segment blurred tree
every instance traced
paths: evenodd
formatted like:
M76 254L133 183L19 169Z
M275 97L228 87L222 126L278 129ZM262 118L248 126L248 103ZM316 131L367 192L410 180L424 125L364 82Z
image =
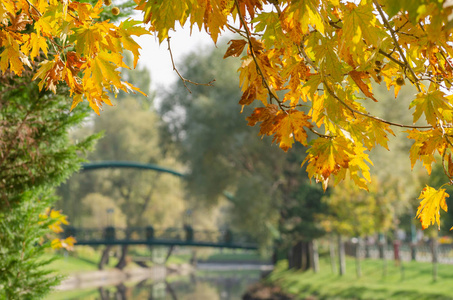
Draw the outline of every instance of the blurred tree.
M197 82L208 82L216 78L214 87L193 86L190 94L185 86L179 81L161 95L163 100L158 108L164 121L162 133L168 149L178 148L181 160L189 169L187 180L188 194L201 203L212 206L222 202L226 195L229 202L227 209L229 222L234 230L248 233L258 239L263 247L272 245L274 240L279 238L279 229L284 230L285 243L279 244L291 249L303 240L307 241L320 235L322 231L313 223L312 211L307 207L319 208L321 193L313 194L319 198L309 196L301 191L307 180L305 171L299 167L304 157L297 156L295 151L284 154L276 147L257 138L259 128L247 127L236 103L240 97L240 93L235 88L238 83L234 73L238 66L230 62L217 59L223 51L221 48L211 52L201 50L188 55L181 64L181 73ZM291 211L296 208L307 213L295 218ZM298 233L285 229L292 222ZM247 111L254 108L245 107L243 111ZM296 255L302 256L300 250Z
M345 256L343 236L350 237L364 237L389 230L393 224L395 217L394 207L393 204L397 199L395 191L398 188L390 182L384 182L380 184L378 178L373 178L372 182L369 186L369 192L365 191L356 186L351 180L347 180L343 184L335 186L330 195L323 197L323 202L326 202L328 208L325 213L319 215L319 220L324 227L326 231L334 233L338 235L338 240L340 275L345 275ZM358 244L356 244L356 257L357 277L361 276L360 260L358 250Z
M71 182L60 189L63 196L59 205L68 215L75 225L99 224L99 216L104 216L104 221L108 217L106 210L113 209L115 223L110 225L130 228L150 225L157 226L172 226L181 223L181 217L186 208L184 198L179 188L181 179L169 174L163 174L152 171L147 171L132 169L108 169L104 170L85 171L71 178ZM132 97L119 95L117 105L104 113L105 117L93 116L82 130L74 133L75 138L94 132L104 132L105 137L99 141L95 151L88 156L89 161L127 161L154 164L176 169L182 169L181 165L176 162L171 152L163 153L160 146L158 128L159 116L154 112L153 103L153 97ZM144 69L125 72L126 76L134 79L144 91L149 89L150 79L149 72ZM127 247L123 247L122 254L118 267L124 267ZM100 200L103 205L94 205L91 200ZM80 199L84 199L81 206Z

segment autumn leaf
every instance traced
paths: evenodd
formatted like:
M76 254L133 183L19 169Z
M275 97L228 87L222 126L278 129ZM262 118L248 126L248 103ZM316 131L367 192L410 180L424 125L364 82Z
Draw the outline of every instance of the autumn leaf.
M451 109L443 92L438 90L429 92L425 93L422 92L418 94L415 100L414 99L410 105L410 108L415 107L415 112L414 110L413 117L414 123L418 120L422 114L424 114L427 122L432 126L436 126L438 119L442 119L442 111L445 110Z
M310 178L314 177L317 182L321 182L324 189L326 189L331 175L335 175L343 168L347 168L351 159L351 156L355 153L347 146L349 143L344 137L332 138L326 138L320 137L315 140L307 151L308 154L302 164L303 165L307 162L307 171Z
M441 207L446 213L447 211L446 199L450 195L446 193L445 189L441 189L437 190L431 187L426 186L422 191L418 199L422 200L417 210L416 217L419 218L423 229L425 229L431 225L438 224L438 228L440 231L440 211Z
M242 93L238 103L255 107L256 102L265 107L256 108L248 119L249 125L260 125L260 135L269 135L285 151L296 141L308 145L307 168L310 177L322 182L325 188L331 176L337 182L341 181L349 174L358 187L365 188L369 178L369 161L367 152L380 145L387 149L388 135L394 127L406 128L414 142L409 152L412 167L419 160L429 172L437 154L450 153L453 147L449 141L453 125L453 98L449 95L453 93L453 47L451 43L452 5L407 0L401 1L382 0L372 1L304 0L291 1L227 0L136 0L136 10L144 15L141 21L126 20L118 24L102 18L103 2L99 1L94 6L85 1L3 0L0 7L0 71L2 76L21 75L29 69L40 88L56 92L59 84L68 85L72 99L71 110L85 99L97 114L104 104L112 104L109 96L121 90L134 93L140 90L121 78L121 68L128 68L123 61L124 51L130 51L134 55L133 66L139 62L140 46L133 37L152 32L161 44L172 32L189 21L191 31L195 28L205 32L215 44L224 33L234 34L224 57L240 57L239 80ZM405 124L375 116L361 102L359 91L375 102L370 80L393 89L396 98L402 85L411 85L419 92L410 105L413 110L413 123L424 115L428 125L424 128L414 128L413 124ZM310 141L306 131L316 125L323 133L316 133L320 137ZM448 174L452 177L451 160L448 156Z
M448 174L451 178L453 175L453 162L451 153L448 154L447 167Z
M274 121L275 127L273 131L265 133L268 135L274 134L273 142L279 143L279 147L286 152L291 147L296 140L307 147L307 139L308 137L304 127L311 128L312 126L309 121L310 117L301 111L296 110L292 110L284 114L280 114L283 116L280 118L276 118Z
M347 41L355 45L361 42L363 37L367 42L373 44L377 44L378 36L378 28L376 28L376 18L373 13L374 7L371 5L362 4L357 5L350 2L346 4L347 9L345 9L344 24L343 28L342 28L345 41Z
M417 160L422 161L424 167L425 167L429 174L431 174L432 164L435 160L435 156L436 152L440 154L443 152L447 144L447 142L443 135L442 129L437 128L435 129L422 131L417 129L413 129L410 131L406 131L409 133L407 138L415 140L410 149L410 153L411 167L413 168Z
M227 50L223 58L226 58L230 56L234 57L238 57L242 52L244 48L247 43L245 40L230 40L229 43L230 45Z
M377 99L375 99L371 91L370 86L362 81L363 78L368 78L370 77L365 74L367 73L356 71L357 70L353 70L348 73L349 75L354 81L360 89L365 95L366 96L372 99L373 101L378 102Z

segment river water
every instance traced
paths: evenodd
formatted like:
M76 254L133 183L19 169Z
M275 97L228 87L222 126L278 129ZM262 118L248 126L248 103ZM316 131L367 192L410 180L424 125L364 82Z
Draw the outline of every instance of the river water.
M218 265L204 264L198 266L197 270L189 275L182 276L173 274L164 278L154 279L142 279L141 281L117 283L116 285L93 288L81 290L75 290L56 292L48 297L49 300L105 300L109 299L134 300L212 300L240 300L248 287L260 280L262 273L270 269L270 266L254 265Z

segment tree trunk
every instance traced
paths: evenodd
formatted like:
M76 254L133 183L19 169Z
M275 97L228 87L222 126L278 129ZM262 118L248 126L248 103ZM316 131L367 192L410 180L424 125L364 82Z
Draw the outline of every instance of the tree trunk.
M332 235L330 235L329 242L329 249L331 265L332 273L335 273L336 271L336 264L335 259L336 261L335 249L334 236Z
M345 246L343 241L341 235L338 235L338 244L339 262L339 270L340 276L346 275L345 274L346 270L345 253Z
M299 241L292 247L293 257L294 267L296 270L300 270L303 269L304 265L306 263L303 258L303 242Z
M369 258L371 257L370 250L370 244L368 235L365 239L365 258Z
M196 250L192 250L192 256L190 262L190 264L194 267L198 266L197 265L197 252Z
M310 264L310 268L315 272L313 273L318 273L319 271L319 256L318 252L317 241L315 240L313 240L309 242L309 248Z
M432 242L432 255L433 273L433 281L437 281L438 273L438 242L437 237L433 237Z
M121 270L125 269L124 268L127 264L126 258L128 250L128 246L130 245L122 245L121 248L121 255L119 261L115 267L116 268Z
M105 264L107 264L109 260L109 253L112 247L113 246L110 245L106 246L102 253L100 263L99 261L98 268L99 270L103 270Z
M116 299L121 300L127 300L127 289L124 284L120 284L116 286L117 291L116 295Z
M293 257L294 257L293 251L293 247L290 247L287 251L288 268L289 269L295 268L294 267L294 261Z

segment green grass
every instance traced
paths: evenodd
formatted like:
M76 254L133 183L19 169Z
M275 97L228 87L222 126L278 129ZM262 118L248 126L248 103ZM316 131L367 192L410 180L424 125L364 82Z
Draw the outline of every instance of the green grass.
M88 289L84 290L64 291L56 291L45 297L46 300L77 300L81 299L88 300L95 300L99 299L99 293L98 289Z
M174 264L178 265L190 262L191 256L190 254L179 254L175 255L171 255L167 261L166 263L167 265Z
M98 270L98 264L100 260L101 253L92 249L88 247L78 247L74 252L70 252L65 255L57 252L51 252L46 254L44 258L58 257L47 267L53 270L57 270L60 274L65 275L81 272ZM106 267L106 269L114 267L118 260L114 257L110 257L109 263Z
M329 261L323 258L320 263L320 272L316 274L311 271L305 272L286 270L287 262L282 262L278 264L274 272L270 275L269 280L280 286L286 291L296 295L301 299L315 295L317 299L413 299L422 300L453 299L453 265L438 265L438 280L433 282L432 269L432 264L428 263L406 262L400 267L395 266L392 261L387 261L385 265L381 260L362 260L362 277L357 279L354 260L349 258L347 262L346 275L342 276L332 272Z

